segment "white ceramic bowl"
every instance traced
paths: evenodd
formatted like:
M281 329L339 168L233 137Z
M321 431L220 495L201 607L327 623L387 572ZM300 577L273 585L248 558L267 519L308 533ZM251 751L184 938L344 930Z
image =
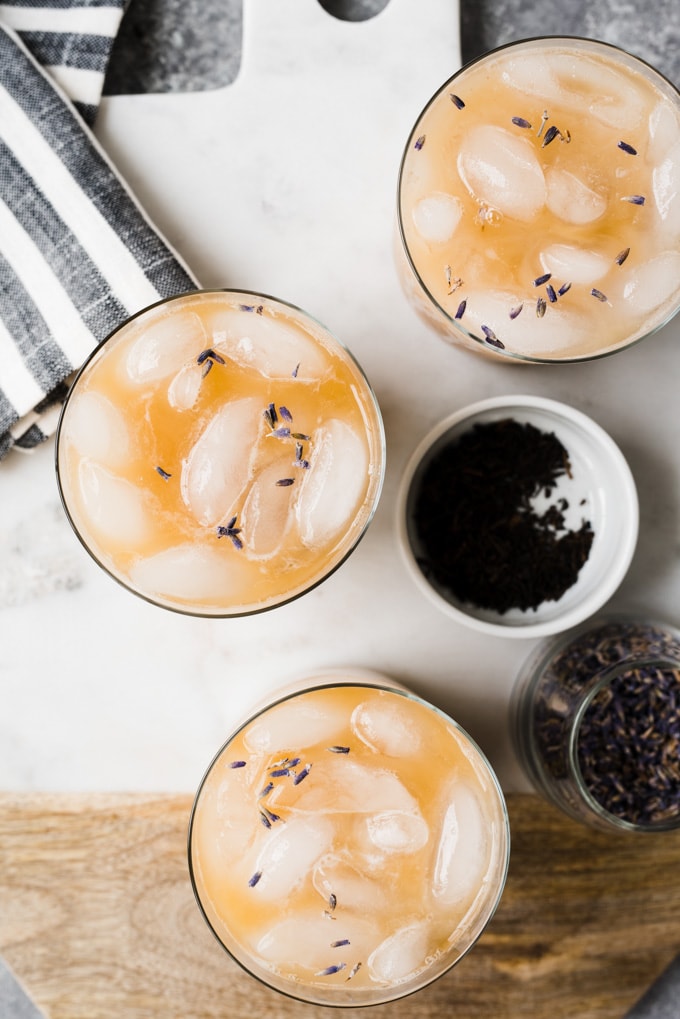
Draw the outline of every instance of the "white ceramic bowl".
M630 469L619 448L605 431L585 414L567 405L545 398L521 395L491 398L468 406L444 419L421 441L409 460L401 485L397 503L399 540L407 566L419 588L452 618L477 630L504 637L537 638L560 632L578 624L599 610L618 588L629 567L637 542L639 515L637 492ZM594 534L589 556L578 575L577 581L557 600L543 602L535 609L513 609L500 613L458 601L437 591L426 578L417 564L408 530L407 509L409 492L417 469L435 442L446 434L453 438L469 430L474 424L491 422L508 418L533 425L541 431L555 434L568 452L572 475L560 478L550 497L551 504L563 497L570 503L565 515L567 528L577 529L583 516L590 521Z

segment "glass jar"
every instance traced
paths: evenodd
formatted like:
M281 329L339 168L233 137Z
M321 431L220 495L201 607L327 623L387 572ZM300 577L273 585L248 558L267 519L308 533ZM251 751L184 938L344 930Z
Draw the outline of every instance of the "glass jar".
M680 632L662 622L611 619L592 622L576 631L541 644L524 665L515 685L510 708L511 731L516 752L527 777L541 794L574 819L606 831L657 832L680 827Z

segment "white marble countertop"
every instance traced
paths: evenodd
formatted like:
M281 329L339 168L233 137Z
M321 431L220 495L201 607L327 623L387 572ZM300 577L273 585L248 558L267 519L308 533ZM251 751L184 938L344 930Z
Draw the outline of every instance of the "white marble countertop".
M30 455L13 454L0 470L0 787L13 790L192 790L232 725L258 696L314 669L359 665L386 672L449 711L482 744L507 791L526 788L510 746L506 722L508 700L517 670L534 646L532 641L488 638L450 621L416 590L396 549L395 496L406 459L430 427L453 410L487 396L526 392L563 400L590 415L614 437L630 463L639 491L642 529L630 572L609 605L680 621L680 400L680 318L627 352L589 364L545 368L499 365L447 346L416 317L399 290L391 254L397 164L403 143L425 99L459 64L457 9L449 0L392 0L382 15L358 25L340 22L300 0L262 0L245 8L242 72L232 86L203 93L106 97L96 132L154 220L206 285L259 289L299 304L318 317L352 349L374 385L384 415L388 448L387 476L381 504L368 533L351 558L322 586L290 605L249 619L207 620L179 616L137 600L103 574L84 552L61 514L50 442Z

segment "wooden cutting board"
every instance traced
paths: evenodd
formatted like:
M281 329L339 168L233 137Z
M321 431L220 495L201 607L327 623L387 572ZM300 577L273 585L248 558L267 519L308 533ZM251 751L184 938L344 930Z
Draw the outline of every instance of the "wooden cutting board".
M191 800L188 796L0 794L0 953L50 1019L276 1019L340 1016L336 1010L307 1006L265 989L234 965L207 930L193 899L186 864L186 832ZM620 1019L676 954L680 943L680 832L646 837L607 836L576 825L533 795L508 796L513 842L511 866L503 901L479 943L459 965L433 985L402 1002L370 1009L371 1016L395 1019L497 1019L575 1017L582 1019ZM349 1009L347 1015L367 1017L368 1011Z

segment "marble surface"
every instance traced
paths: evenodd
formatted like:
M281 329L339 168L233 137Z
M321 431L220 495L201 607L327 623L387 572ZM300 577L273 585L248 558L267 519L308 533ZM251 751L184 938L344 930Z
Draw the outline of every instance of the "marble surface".
M313 0L245 0L238 74L229 85L210 81L202 91L166 68L156 94L127 94L111 85L95 131L152 217L206 286L252 287L298 303L324 321L354 352L376 389L385 420L388 448L387 482L376 518L352 558L326 583L297 602L259 617L226 621L185 618L147 605L112 582L86 557L59 508L50 443L29 456L15 453L0 469L0 787L15 790L192 790L229 729L259 696L315 668L364 666L392 675L452 713L485 749L507 790L526 789L506 732L507 705L516 672L534 646L531 640L490 639L450 621L416 590L396 550L395 496L407 458L429 428L451 411L485 396L527 392L562 400L591 415L619 443L634 473L641 502L641 534L633 563L610 608L630 607L678 623L680 586L680 484L678 374L680 370L680 318L626 353L588 364L549 368L500 366L447 346L417 319L399 289L391 255L396 170L401 147L423 102L460 62L459 12L452 0L392 0L378 17L351 23L327 15ZM516 31L527 10L498 2ZM648 25L650 6L638 5L639 25Z

